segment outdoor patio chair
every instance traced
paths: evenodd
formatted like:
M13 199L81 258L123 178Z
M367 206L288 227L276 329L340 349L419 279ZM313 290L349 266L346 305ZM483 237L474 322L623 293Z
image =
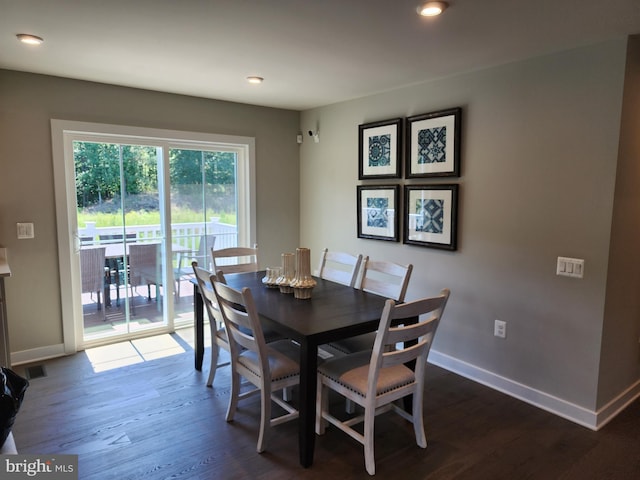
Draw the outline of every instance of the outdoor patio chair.
M127 264L124 256L107 259L107 265L109 268L109 273L108 277L110 283L115 285L116 291L116 305L119 306L120 302L120 286L124 285L125 272L127 269ZM126 243L135 242L137 235L136 233L126 233L126 235L121 234L100 234L99 239L100 244L115 244L122 243L126 237Z
M159 254L160 244L156 243L137 243L129 245L129 284L131 288L131 296L134 297L134 291L139 286L147 285L148 297L149 302L151 299L151 285L161 286L162 282L161 264ZM156 300L158 299L158 295L156 295ZM132 309L134 307L132 301Z
M104 309L102 305L101 299L105 286L105 247L88 247L80 249L80 266L81 272L82 293L95 293L97 298L97 309L103 311L103 319L104 317Z

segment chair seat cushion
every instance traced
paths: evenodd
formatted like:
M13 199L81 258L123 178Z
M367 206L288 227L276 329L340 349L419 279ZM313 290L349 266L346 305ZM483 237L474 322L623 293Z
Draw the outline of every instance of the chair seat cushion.
M364 351L325 361L318 369L319 373L339 383L362 396L366 396L371 355L371 351ZM384 368L380 370L378 381L376 388L376 395L384 393L414 382L415 378L414 372L409 368L403 365L395 365L395 366Z
M280 340L267 344L269 366L271 373L272 381L280 380L289 377L299 375L300 368L298 363L295 359L299 358L299 351L297 346L288 340ZM260 376L258 357L256 352L246 350L238 355L238 363L242 365L256 375Z

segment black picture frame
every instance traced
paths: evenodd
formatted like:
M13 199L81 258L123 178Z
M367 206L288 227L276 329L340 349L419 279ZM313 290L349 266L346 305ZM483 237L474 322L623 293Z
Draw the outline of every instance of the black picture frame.
M406 136L406 164L405 168L406 178L447 177L458 177L460 173L460 145L462 109L458 107L449 109L407 117Z
M403 117L358 125L359 139L359 180L369 179L401 178L403 129L404 123Z
M396 242L399 242L399 229L400 205L399 201L400 185L357 185L357 238L362 238Z
M403 243L408 244L453 251L457 249L458 188L458 184L438 184L434 185L404 185L404 228Z

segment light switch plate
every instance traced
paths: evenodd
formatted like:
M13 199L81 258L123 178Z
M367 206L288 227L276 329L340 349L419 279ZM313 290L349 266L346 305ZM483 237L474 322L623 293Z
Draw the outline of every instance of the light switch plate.
M34 238L34 223L17 223L17 239L30 239Z
M562 276L566 276L574 278L583 278L584 272L584 259L578 259L566 257L558 257L557 262L557 267L556 274Z

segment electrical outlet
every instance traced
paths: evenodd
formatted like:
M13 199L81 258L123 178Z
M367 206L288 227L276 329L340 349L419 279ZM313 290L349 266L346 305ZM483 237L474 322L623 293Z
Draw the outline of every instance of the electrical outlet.
M498 320L496 319L494 323L494 336L502 338L506 338L506 322L504 321Z

